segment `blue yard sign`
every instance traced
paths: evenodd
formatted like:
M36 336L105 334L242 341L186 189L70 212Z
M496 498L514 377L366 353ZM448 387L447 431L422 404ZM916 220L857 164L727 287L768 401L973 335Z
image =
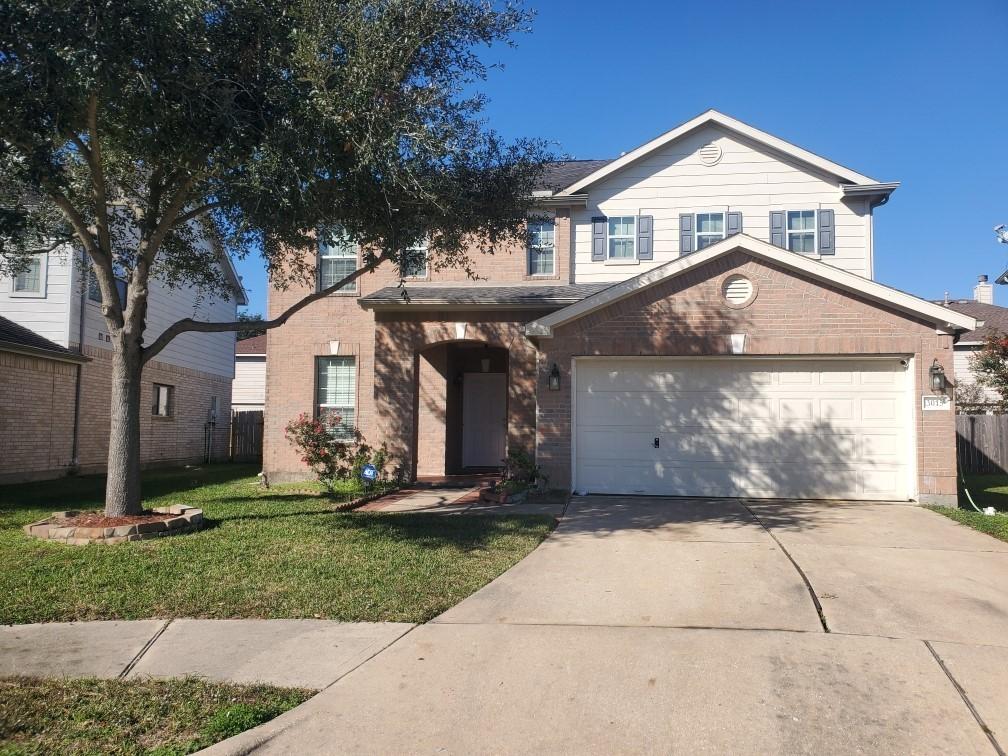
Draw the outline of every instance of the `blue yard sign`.
M367 464L362 467L361 476L364 481L373 482L377 479L378 475L377 468L372 464Z

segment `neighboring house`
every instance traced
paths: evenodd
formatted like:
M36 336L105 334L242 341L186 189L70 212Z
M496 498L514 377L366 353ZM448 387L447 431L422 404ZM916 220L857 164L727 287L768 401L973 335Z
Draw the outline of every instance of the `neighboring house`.
M49 346L44 354L4 349L0 357L18 368L0 371L0 396L4 397L3 436L0 443L0 481L8 482L57 476L73 471L94 472L106 469L110 420L112 348L100 307L101 297L86 260L65 249L36 255L28 272L13 278L0 278L0 315L39 339L62 350L56 357ZM141 460L146 465L201 461L209 451L213 458L227 458L234 333L205 334L187 333L175 339L143 369L141 421ZM238 304L247 303L241 284L229 262L226 273L235 293L231 299L202 297L192 288L173 289L152 280L145 339L148 344L170 324L182 318L234 321Z
M874 282L873 216L898 184L883 183L711 110L612 161L575 161L553 167L536 197L550 220L530 224L529 246L476 257L478 284L456 269L438 272L422 264L407 278L408 302L399 294L397 271L387 266L301 311L268 335L264 468L273 480L303 478L308 472L282 434L285 423L302 412L337 414L374 444L383 441L412 474L434 476L495 468L510 449L533 453L553 487L593 493L916 500L956 502L955 426L952 410L922 411L932 364L951 374L953 336L977 327L973 318ZM357 248L323 239L318 252L320 286L358 265ZM310 291L294 287L270 292L269 317L274 317Z
M232 383L232 410L237 411L263 411L265 401L266 361L266 334L236 341L235 349L234 379Z
M976 386L976 376L972 368L972 356L983 347L988 337L995 333L1008 334L1008 309L994 304L994 287L989 283L986 275L981 275L974 291L974 299L944 300L943 305L957 312L976 318L977 328L961 334L954 346L954 372L957 386ZM995 390L977 386L977 392L966 388L963 394L971 399L971 411L976 409L974 402L981 405L998 401L1000 397Z

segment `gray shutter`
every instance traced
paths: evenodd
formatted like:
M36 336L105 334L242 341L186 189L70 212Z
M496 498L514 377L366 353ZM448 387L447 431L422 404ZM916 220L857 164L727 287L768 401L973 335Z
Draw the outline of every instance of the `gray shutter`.
M643 215L637 217L637 253L638 259L648 261L653 260L653 216L647 215Z
M728 212L726 215L726 237L738 234L742 232L742 212Z
M603 216L592 217L592 250L591 257L592 261L604 261L606 258L606 244L607 218Z
M691 254L694 250L694 216L691 214L680 214L680 256Z
M817 212L818 232L818 251L820 255L831 255L835 254L835 239L834 210L830 209L826 210L821 209Z
M772 245L786 249L785 213L782 211L770 211L770 227L769 240Z

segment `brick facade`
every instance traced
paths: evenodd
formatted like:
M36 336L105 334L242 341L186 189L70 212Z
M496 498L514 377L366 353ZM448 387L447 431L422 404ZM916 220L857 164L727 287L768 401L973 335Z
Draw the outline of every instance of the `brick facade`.
M73 471L72 458L76 364L0 351L0 481L8 482L55 477ZM200 462L204 459L205 427L212 396L218 396L218 420L213 432L213 459L228 459L231 378L153 361L144 368L141 401L141 463L147 466ZM102 472L107 464L111 394L111 351L85 346L83 354L91 359L82 366L80 417L77 472ZM175 386L175 410L172 418L156 418L151 414L153 383Z
M904 355L915 358L915 395L923 394L929 385L928 370L935 358L952 375L952 336L937 333L933 325L855 297L848 293L756 259L738 250L556 329L552 339L543 340L539 375L538 462L548 471L552 485L569 486L571 477L571 364L576 356L697 356L730 354L728 334L747 333L746 355ZM915 405L918 480L921 498L947 500L956 493L955 425L953 412L922 412L918 401ZM725 304L720 293L723 279L734 273L743 274L757 285L756 297L749 306L737 310ZM547 370L556 362L562 374L561 392L545 391Z

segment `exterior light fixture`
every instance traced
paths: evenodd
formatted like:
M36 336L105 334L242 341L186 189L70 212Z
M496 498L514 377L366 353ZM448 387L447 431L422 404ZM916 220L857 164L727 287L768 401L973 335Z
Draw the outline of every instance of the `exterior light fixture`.
M929 370L932 391L937 392L944 392L946 385L946 378L944 369L935 357L932 365Z
M561 378L559 369L557 364L554 362L548 376L548 389L551 391L558 391L560 388L560 382Z

